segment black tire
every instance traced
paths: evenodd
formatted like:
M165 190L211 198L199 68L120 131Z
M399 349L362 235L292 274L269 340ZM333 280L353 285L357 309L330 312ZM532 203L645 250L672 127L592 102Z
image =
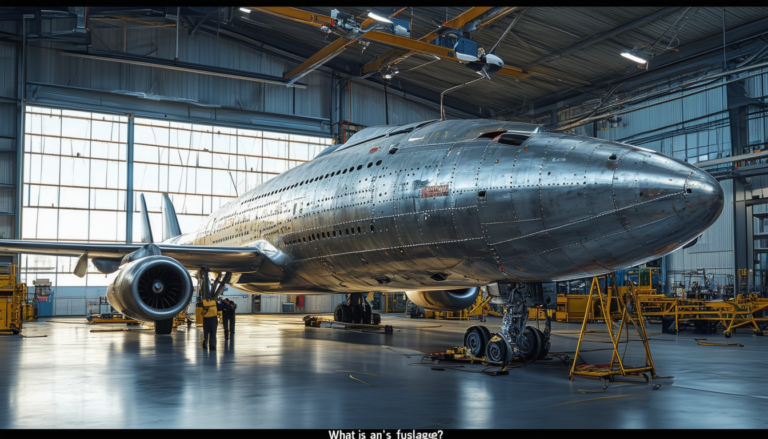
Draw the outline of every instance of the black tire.
M547 355L551 347L550 341L546 339L542 331L537 328L529 327L537 333L541 342L538 356L535 358L538 360L544 359Z
M474 357L481 357L485 355L486 346L490 340L485 337L484 333L478 326L472 326L466 330L464 338L464 344L467 349L467 352Z
M381 323L381 318L380 314L376 313L373 313L372 316L371 320L371 324L376 325L380 325Z
M370 305L366 303L364 305L363 303L362 319L362 323L364 324L368 324L368 325L372 324L372 309Z
M350 306L345 304L338 304L334 312L334 320L338 322L345 323L352 323L352 310Z
M729 332L724 332L725 339L726 338L731 338L732 334Z
M537 359L540 351L541 343L541 339L535 328L530 327L526 327L522 336L518 340L518 347L520 356L522 356L524 361L531 361Z
M490 362L499 363L506 363L508 360L508 346L505 340L498 335L494 335L489 342L486 347L486 356Z
M173 319L168 319L155 322L155 334L161 334L159 335L167 334L171 334L173 327Z
M337 304L334 311L334 320L338 322L343 322L344 320L344 312L342 307L345 306L341 304Z
M485 344L491 340L492 336L491 332L489 331L487 327L480 325L476 327L483 332L484 338L486 343Z
M361 304L355 304L350 307L351 309L351 316L352 318L351 323L359 324L362 323L363 315L363 308Z

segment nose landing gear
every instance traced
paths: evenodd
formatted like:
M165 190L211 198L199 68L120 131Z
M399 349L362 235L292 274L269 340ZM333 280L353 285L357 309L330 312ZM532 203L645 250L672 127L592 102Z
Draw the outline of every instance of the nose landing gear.
M500 333L493 334L484 326L472 326L465 331L464 344L470 354L475 357L487 357L489 362L498 363L505 363L517 357L526 362L545 358L550 349L551 319L547 312L545 328L543 332L534 327L526 326L528 315L528 307L532 305L540 305L544 296L541 284L532 284L517 283L505 285L507 300Z

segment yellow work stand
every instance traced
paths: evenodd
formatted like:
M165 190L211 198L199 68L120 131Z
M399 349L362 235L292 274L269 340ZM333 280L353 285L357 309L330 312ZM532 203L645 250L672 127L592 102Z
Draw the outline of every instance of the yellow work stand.
M603 365L578 365L579 354L589 318L588 313L585 314L580 333L575 355L570 373L570 379L573 380L575 375L599 377L608 377L616 375L629 376L641 376L650 379L645 372L650 372L652 378L657 377L648 343L647 334L638 295L632 282L627 293L619 294L615 297L619 308L620 318L619 329L615 332L609 306L612 299L612 293L618 289L614 286L613 288L607 286L607 278L603 277L606 281L606 295L602 292L598 277L593 277L591 284L587 306L588 310L597 301L612 344L612 355L610 363ZM640 367L629 367L624 364L624 359L618 349L621 336L626 327L628 344L629 323L635 327L645 349L645 365ZM634 312L628 310L628 304L633 308ZM616 285L615 276L612 283Z

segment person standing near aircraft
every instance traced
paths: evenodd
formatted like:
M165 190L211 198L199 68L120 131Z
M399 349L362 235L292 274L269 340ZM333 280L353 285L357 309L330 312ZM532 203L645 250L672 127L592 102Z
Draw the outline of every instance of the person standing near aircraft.
M223 324L225 341L228 340L231 330L230 328L233 327L233 312L232 304L229 299L224 299L222 302L222 320Z
M202 300L202 311L204 336L202 346L205 350L207 346L211 350L216 350L216 334L218 323L218 312L221 308L221 305L214 300L209 298Z

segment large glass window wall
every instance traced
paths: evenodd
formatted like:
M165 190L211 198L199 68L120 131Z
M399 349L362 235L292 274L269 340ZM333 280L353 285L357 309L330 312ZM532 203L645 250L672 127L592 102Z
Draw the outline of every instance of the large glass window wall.
M114 243L125 243L127 238L128 165L127 160L129 120L127 116L34 107L26 107L26 120L22 222L22 239ZM141 193L145 196L155 241L162 237L161 193L168 193L174 205L183 233L195 231L207 216L229 201L281 173L313 158L331 143L331 139L263 131L135 118L133 128L134 147L133 168L133 241L138 242L142 234L139 207ZM100 274L91 263L86 278L79 278L72 274L78 258L23 255L21 273L31 287L34 279L51 279L57 298L71 297L78 299L53 314L85 314L85 297L103 296L114 275Z

